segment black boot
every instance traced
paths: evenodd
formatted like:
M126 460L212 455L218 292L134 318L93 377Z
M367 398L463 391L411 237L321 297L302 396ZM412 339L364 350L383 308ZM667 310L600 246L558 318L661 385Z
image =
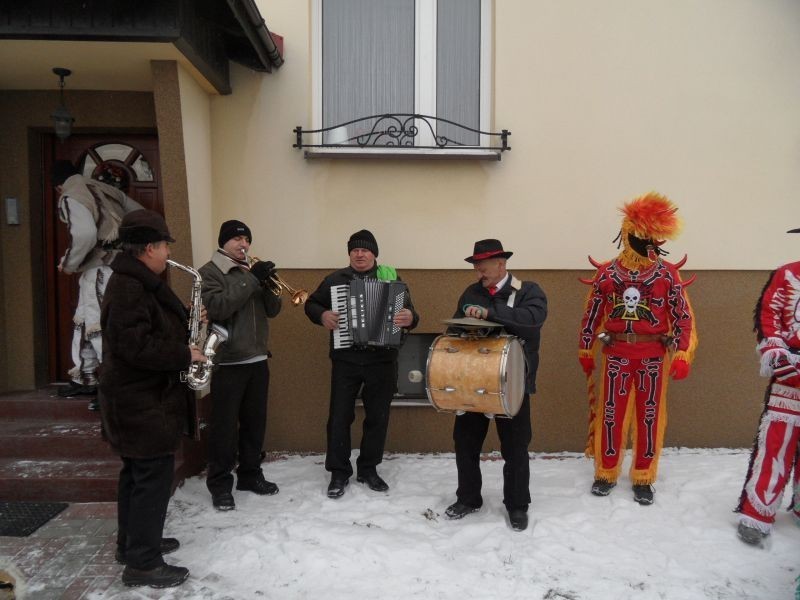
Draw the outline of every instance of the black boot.
M445 511L445 515L448 519L453 520L462 519L465 515L471 514L480 510L480 507L476 507L468 506L458 501L447 507Z
M328 498L335 499L339 498L344 495L346 486L349 484L349 479L338 477L333 475L327 489L327 494Z
M633 490L634 500L641 505L651 505L654 501L654 493L655 491L652 485L644 484L633 485Z
M122 574L122 580L125 585L133 587L140 586L147 586L155 588L162 588L178 586L188 578L189 572L187 568L164 564L151 570L141 570L126 566Z
M510 527L515 531L524 531L528 526L528 516L526 511L522 509L511 509L508 511Z
M162 556L174 552L179 549L180 545L179 541L174 538L162 538L160 544L160 551ZM124 551L118 547L117 551L115 553L115 561L121 564L125 564L126 560Z
M613 488L616 486L616 482L610 482L599 480L595 480L592 485L591 490L591 494L598 496L608 496Z

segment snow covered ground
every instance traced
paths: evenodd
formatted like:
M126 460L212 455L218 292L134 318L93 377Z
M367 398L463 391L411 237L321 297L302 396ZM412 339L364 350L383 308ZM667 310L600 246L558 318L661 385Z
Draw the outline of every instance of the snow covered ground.
M793 600L800 564L800 530L783 510L765 548L746 547L735 535L736 515L731 512L737 501L747 465L748 450L666 450L662 458L655 505L644 507L634 503L626 475L608 498L591 497L592 462L576 454L531 455L531 526L524 533L510 531L502 501L502 460L492 454L482 465L484 509L457 522L444 519L444 508L455 499L456 469L453 455L390 455L378 469L391 488L387 494L374 493L353 479L344 497L336 501L324 497L328 479L321 456L290 456L264 464L267 478L280 484L280 494L269 498L235 491L237 510L225 513L214 512L202 478L193 478L177 491L171 503L165 533L179 538L183 546L167 560L190 568L191 578L180 588L160 591L143 589L111 592L115 598L302 599L414 599L669 600L722 599Z

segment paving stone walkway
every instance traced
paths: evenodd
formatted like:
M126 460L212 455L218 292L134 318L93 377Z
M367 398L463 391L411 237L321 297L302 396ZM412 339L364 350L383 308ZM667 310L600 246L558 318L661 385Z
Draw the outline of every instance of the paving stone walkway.
M146 587L130 589L121 583L122 565L117 564L114 558L116 547L116 502L103 503L77 503L71 505L28 537L0 537L0 571L5 569L22 580L18 587L17 600L143 600L147 599L180 600L240 600L231 596L220 595L219 585L213 585L215 576L211 575L202 580L190 579L179 587L160 590Z

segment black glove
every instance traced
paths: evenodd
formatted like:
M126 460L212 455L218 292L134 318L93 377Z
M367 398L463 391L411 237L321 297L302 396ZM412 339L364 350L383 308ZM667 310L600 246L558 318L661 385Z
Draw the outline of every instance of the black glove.
M267 282L271 276L275 273L275 264L271 261L259 261L250 267L251 272L261 283Z

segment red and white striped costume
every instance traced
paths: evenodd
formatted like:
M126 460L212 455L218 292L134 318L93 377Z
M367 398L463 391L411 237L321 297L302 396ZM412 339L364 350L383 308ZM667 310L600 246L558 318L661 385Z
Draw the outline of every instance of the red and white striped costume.
M771 377L746 479L737 511L741 513L740 521L765 533L770 533L783 492L795 469L794 480L795 500L797 495L800 478L797 462L800 451L800 261L779 267L772 273L757 304L755 314L755 328L759 342L757 348L761 355L761 375ZM795 516L800 519L800 511L793 500Z

